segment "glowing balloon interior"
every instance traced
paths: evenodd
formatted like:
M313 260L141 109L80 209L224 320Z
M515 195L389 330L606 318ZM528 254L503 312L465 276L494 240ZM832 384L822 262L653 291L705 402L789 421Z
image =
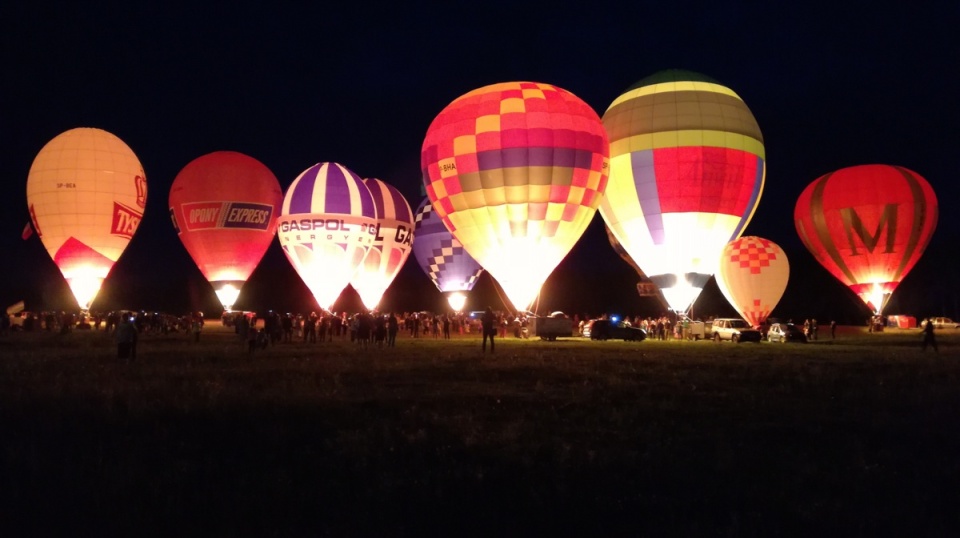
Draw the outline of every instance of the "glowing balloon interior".
M372 310L377 307L383 295L395 278L411 253L414 236L414 221L413 212L409 204L399 191L390 185L378 179L372 178L363 180L372 195L377 217L376 222L376 232L373 242L363 263L351 280L351 284L358 293L365 307Z
M903 167L886 165L862 165L842 169L822 176L809 185L798 198L794 215L796 229L805 246L826 269L858 295L875 314L881 314L891 295L920 258L934 232L938 218L938 203L933 189L923 177Z
M47 143L40 151L33 162L27 180L27 203L33 226L51 257L65 278L80 308L88 309L98 293L103 282L137 230L143 216L147 194L145 174L137 157L127 145L113 134L94 128L76 128L62 133Z
M516 309L526 309L538 294L542 284L578 240L594 215L607 183L608 145L605 131L595 112L579 98L556 86L531 82L511 82L486 86L463 95L442 110L429 127L422 148L421 161L426 191L436 213L469 254L494 276Z
M602 118L610 140L610 179L599 210L610 230L632 258L661 290L671 309L680 312L688 310L716 269L724 245L741 235L752 216L761 196L765 175L765 152L761 132L751 112L735 92L701 75L676 69L656 74L639 82L615 99Z
M756 327L764 323L782 297L789 279L789 263L783 250L775 243L769 240L753 236L744 236L727 244L723 250L719 267L716 276L718 287L729 302L747 322Z
M218 298L228 311L237 301L242 287L259 263L276 234L276 220L280 213L283 193L275 175L260 161L238 152L220 151L199 157L187 164L175 178L169 196L169 208L172 221L184 246L204 276L213 286Z
M464 249L458 240L453 236L433 209L429 199L424 198L415 212L415 227L416 239L413 245L413 252L418 264L440 291L448 294L448 303L454 295L462 297L465 305L466 296L462 292L469 292L473 288L484 269ZM452 305L453 311L460 311ZM459 302L458 298L453 302Z
M376 212L370 191L359 176L342 165L335 163L319 163L306 170L297 177L286 192L278 222L278 238L286 256L321 307L329 310L364 260L376 234Z

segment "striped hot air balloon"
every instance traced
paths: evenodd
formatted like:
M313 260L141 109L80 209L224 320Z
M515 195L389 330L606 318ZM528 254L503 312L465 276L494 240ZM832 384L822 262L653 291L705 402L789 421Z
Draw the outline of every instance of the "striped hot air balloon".
M363 261L376 236L376 212L372 195L362 179L353 172L338 163L324 162L310 167L297 177L286 192L278 221L278 238L286 256L313 295L320 307L330 309Z
M441 292L445 294L452 308L456 311L461 311L465 303L465 293L472 290L483 269L465 250L462 245L447 228L434 211L429 199L425 198L418 207L415 214L415 227L416 239L413 245L414 255L420 267Z
M426 190L435 212L472 257L495 277L516 309L526 309L537 296L544 281L577 242L594 215L607 183L608 149L607 136L597 114L578 97L556 86L532 82L507 82L479 88L454 100L431 123L422 146L421 161Z
M136 155L124 142L111 133L96 128L75 128L60 134L45 145L34 159L27 180L27 203L33 226L48 252L65 278L81 309L88 309L98 293L105 279L137 230L145 210L147 187L144 171Z
M917 173L903 167L876 164L849 167L822 176L807 186L797 200L794 217L796 229L805 246L828 271L852 290L876 315L880 314L894 291L920 258L935 230L938 218L938 201L930 184Z
M660 289L673 310L683 312L691 306L716 270L724 245L741 235L749 222L760 199L765 179L765 152L761 133L755 118L740 97L730 89L702 75L685 71L669 70L640 81L614 100L602 118L610 140L611 167L610 180L599 210L607 225L633 259Z
M364 262L351 279L351 284L358 293L364 305L371 310L377 307L383 295L395 278L411 253L414 237L414 216L409 204L400 192L390 185L376 178L363 179L372 196L376 213L376 234Z

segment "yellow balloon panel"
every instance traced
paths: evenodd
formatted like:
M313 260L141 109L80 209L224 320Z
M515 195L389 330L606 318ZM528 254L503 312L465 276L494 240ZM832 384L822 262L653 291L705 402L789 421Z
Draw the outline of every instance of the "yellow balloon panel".
M137 157L127 145L113 134L95 128L77 128L62 133L46 144L34 159L27 180L27 201L33 225L48 252L69 283L81 308L88 308L110 270L127 246L142 219L147 193L145 174Z

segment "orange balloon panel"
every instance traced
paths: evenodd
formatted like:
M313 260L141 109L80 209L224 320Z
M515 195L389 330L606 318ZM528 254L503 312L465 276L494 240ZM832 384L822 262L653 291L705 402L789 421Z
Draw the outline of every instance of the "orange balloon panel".
M548 276L575 244L594 215L606 186L609 148L606 133L596 113L578 97L556 86L531 82L509 82L487 86L465 94L446 107L431 123L422 146L421 162L426 191L438 216L470 255L496 278L515 307L527 308Z
M822 176L806 187L798 199L795 209L795 226L805 246L828 271L849 287L877 314L881 313L891 294L920 258L934 231L938 217L938 206L935 193L927 181L916 173L903 167L886 165L862 165L842 169Z
M138 158L124 142L111 133L96 128L75 128L60 134L45 145L34 159L27 180L27 202L33 225L48 252L66 279L80 307L86 309L96 296L103 282L137 230L145 209L147 190L145 175Z
M174 180L169 197L169 206L171 218L181 240L205 278L213 284L219 295L223 289L237 292L255 269L275 236L283 193L275 175L260 161L238 152L220 151L199 157L185 166ZM220 297L228 308L236 298Z
M753 236L744 236L727 244L723 249L716 278L718 286L725 297L747 322L754 326L762 325L782 297L789 279L789 263L783 250L775 243L769 240Z

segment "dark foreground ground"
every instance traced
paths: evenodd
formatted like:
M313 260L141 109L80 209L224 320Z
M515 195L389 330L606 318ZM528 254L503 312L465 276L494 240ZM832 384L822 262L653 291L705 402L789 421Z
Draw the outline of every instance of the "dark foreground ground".
M444 341L403 338L395 349L360 349L346 342L323 345L283 344L250 356L227 329L209 326L198 345L180 336L144 336L134 364L117 362L112 342L99 333L0 336L0 535L247 536L597 536L614 535L747 536L957 536L960 531L960 335L940 331L940 353L920 352L918 331L866 335L858 329L843 329L837 340L803 344L679 342L500 341L495 356L481 354L476 337Z

